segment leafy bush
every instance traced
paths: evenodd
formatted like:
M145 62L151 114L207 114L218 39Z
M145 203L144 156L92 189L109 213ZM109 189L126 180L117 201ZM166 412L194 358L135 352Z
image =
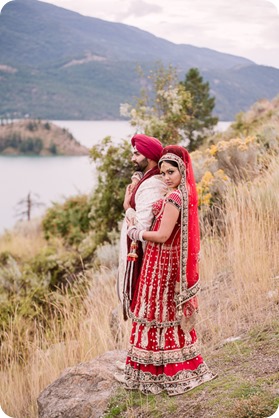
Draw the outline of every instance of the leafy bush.
M243 139L239 138L235 138L225 141L220 141L204 151L197 150L191 154L195 176L199 197L199 206L210 206L215 203L221 204L229 184L232 182L236 183L242 180L249 181L259 174L261 166L260 159L261 149L255 137L247 137Z
M256 141L256 137L248 137L243 139L239 138L233 138L228 141L220 141L215 145L211 146L207 153L217 159L218 165L218 169L222 169L232 180L237 181L242 179L249 180L255 177L259 172L259 147Z
M46 280L49 289L54 290L61 287L67 286L74 281L75 273L78 273L82 268L78 253L66 251L58 255L55 250L48 247L46 251L43 251L38 255L31 260L30 265L30 270L42 279Z
M90 229L90 224L89 215L91 208L91 203L90 198L86 195L78 195L67 199L63 204L56 203L50 208L47 211L42 222L43 231L46 239L50 239L52 236L61 237L67 245L78 245L83 240Z
M21 260L6 252L0 253L0 299L1 303L0 320L0 342L4 336L3 332L12 320L17 316L25 318L29 320L35 319L40 320L42 324L55 311L55 307L48 303L46 299L49 297L58 298L58 294L65 292L69 293L76 284L81 283L80 272L84 269L78 252L61 250L58 252L56 247L49 246L41 250L39 254L28 260Z

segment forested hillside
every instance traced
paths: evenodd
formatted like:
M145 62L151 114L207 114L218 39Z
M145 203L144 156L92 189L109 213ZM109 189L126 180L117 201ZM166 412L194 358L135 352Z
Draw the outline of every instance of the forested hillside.
M206 80L210 82L212 93L216 98L215 112L221 120L232 120L237 113L248 109L251 104L262 98L272 99L279 90L279 69L257 65L248 59L218 52L207 48L200 48L189 45L178 45L157 37L145 31L126 25L84 16L50 4L35 0L15 0L5 4L0 16L0 93L1 97L0 110L0 117L22 118L27 115L33 118L86 120L119 119L119 105L138 95L141 84L136 68L139 64L146 72L160 60L165 66L171 64L177 68L179 76L183 80L189 68L197 67Z
M15 122L7 123L0 125L0 154L5 155L73 155L88 155L88 149L80 144L66 129L61 128L50 122L46 121L28 119Z

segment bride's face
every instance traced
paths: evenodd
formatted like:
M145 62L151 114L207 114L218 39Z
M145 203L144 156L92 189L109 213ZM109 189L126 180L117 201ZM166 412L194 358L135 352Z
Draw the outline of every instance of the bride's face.
M160 168L161 174L163 179L165 183L169 189L176 189L179 185L181 181L181 174L177 167L175 167L167 162L163 161Z

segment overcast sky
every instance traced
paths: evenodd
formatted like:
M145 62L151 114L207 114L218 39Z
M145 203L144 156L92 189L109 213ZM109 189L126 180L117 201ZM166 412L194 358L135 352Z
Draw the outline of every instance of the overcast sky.
M47 2L78 12L83 15L95 17L114 22L118 22L134 26L147 31L157 36L176 43L189 44L201 47L207 47L215 50L249 58L258 64L273 66L279 68L279 0L235 0L231 1L221 0L108 0L54 0ZM8 1L0 1L0 9Z

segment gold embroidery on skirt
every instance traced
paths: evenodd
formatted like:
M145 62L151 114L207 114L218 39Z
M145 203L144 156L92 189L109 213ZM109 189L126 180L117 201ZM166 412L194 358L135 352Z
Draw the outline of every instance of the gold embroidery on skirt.
M190 360L200 355L198 344L194 343L195 344L186 345L180 349L175 349L169 350L165 349L161 349L154 351L150 350L146 350L142 348L138 348L135 346L131 346L128 354L134 362L141 364L152 364L156 366L165 365L171 363L178 363Z
M149 327L145 326L142 331L141 338L141 347L145 349L147 347L148 343L148 335Z
M178 327L174 327L173 332L174 335L174 339L176 346L180 347L178 346L180 346L179 335L178 331Z
M156 298L156 303L155 301L156 305L155 316L155 320L159 322L160 320L160 286L157 287Z
M140 323L137 323L135 329L134 345L137 345L139 341L139 331Z
M165 345L165 336L167 329L168 328L163 328L161 333L160 342L160 349L164 349Z
M141 304L139 312L139 317L144 317L146 308L145 298L146 290L146 284L144 284L143 289L142 295L141 298Z
M163 321L166 321L168 318L168 285L167 285L164 291L163 298Z
M156 345L159 349L160 345L160 341L161 329L159 328L157 328L156 333Z
M185 340L187 344L190 344L192 342L192 338L189 332L185 332Z
M172 396L184 393L206 382L216 378L216 376L209 369L205 363L198 365L197 370L183 370L172 376L169 376L163 373L158 375L156 375L140 370L134 369L131 365L126 366L125 376L126 378L126 389L137 389L146 394L150 393L157 394L165 390L167 391L168 395Z

